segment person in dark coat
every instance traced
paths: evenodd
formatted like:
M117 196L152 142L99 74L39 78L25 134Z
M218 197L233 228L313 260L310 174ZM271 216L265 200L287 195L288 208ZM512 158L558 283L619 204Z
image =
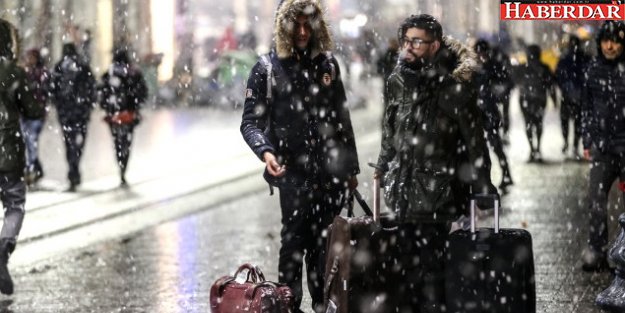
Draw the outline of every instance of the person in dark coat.
M39 139L45 120L45 116L43 117L34 119L26 117L22 117L21 123L25 138L27 152L26 165L26 173L25 180L28 185L33 185L45 175L38 155ZM28 80L37 104L45 111L48 99L48 93L50 82L50 74L45 65L38 49L31 49L26 52L25 69Z
M625 24L621 21L607 21L600 27L596 38L599 51L598 56L593 59L586 69L584 85L582 92L582 131L584 151L584 157L591 161L589 177L589 198L590 202L589 211L590 216L588 245L582 253L583 269L587 271L603 270L608 268L606 249L608 242L608 195L615 179L619 178L621 182L619 186L622 193L625 180L625 117L623 113L623 105L625 101L625 55L623 51L625 47Z
M388 46L385 53L378 59L376 63L377 67L377 73L381 75L384 81L386 81L397 64L399 53L399 44L396 38L391 38L388 42Z
M90 68L79 55L74 44L68 43L63 45L62 58L55 66L52 75L52 81L51 98L56 107L66 149L66 155L69 169L68 173L69 187L68 191L74 192L81 181L81 176L79 166L86 140L88 124L91 112L96 101L95 79Z
M117 161L120 171L121 186L127 186L127 181L125 176L130 155L130 149L132 142L135 126L139 125L140 119L139 109L147 97L147 87L141 71L131 62L128 53L125 49L116 49L113 56L113 61L108 70L102 77L100 104L101 108L106 112L105 120L109 125L114 141Z
M257 157L267 165L263 176L269 184L279 189L282 218L281 245L279 256L279 281L288 285L294 291L296 307L300 308L302 297L302 262L306 260L308 285L314 311L319 312L323 309L323 280L325 268L325 243L324 232L346 203L347 191L356 187L358 183L356 176L360 171L352 126L339 66L335 58L328 52L333 46L328 27L324 19L321 5L315 0L283 0L276 13L274 43L276 49L255 64L248 78L245 102L240 130L245 140Z
M509 143L508 139L509 135L510 121L509 111L510 101L510 94L515 85L512 76L512 67L509 56L503 51L500 46L493 46L491 49L490 58L493 62L495 69L495 75L492 87L492 91L496 101L501 108L502 120L501 127L502 143L506 145Z
M564 143L562 150L563 154L567 154L569 147L569 121L573 120L573 132L574 134L572 148L572 154L574 158L579 158L579 145L581 138L581 94L584 78L584 70L590 60L583 51L579 38L571 35L569 39L569 45L567 53L561 57L558 63L556 71L556 79L562 94L562 101L560 107L560 114L561 126Z
M0 235L0 293L5 294L12 294L14 290L13 282L9 273L7 265L10 254L14 251L24 218L25 210L26 186L24 182L25 156L25 146L20 127L20 117L30 119L42 119L46 111L35 100L29 85L27 75L23 69L17 66L13 52L17 46L17 32L11 24L4 20L0 20L0 150L0 197L4 210L4 218Z
M477 95L470 79L477 66L476 57L472 50L450 37L443 37L442 25L433 16L422 14L408 17L399 27L398 36L401 42L400 63L394 70L386 83L385 97L388 104L384 120L381 147L374 178L384 178L384 193L387 206L396 213L400 226L398 243L399 253L400 282L396 290L388 291L399 312L443 312L444 296L444 250L451 224L465 213L466 185L472 193L497 194L497 190L492 184L490 178L490 161L484 135L484 128L477 102Z
M548 92L555 101L555 88L556 84L555 79L547 66L540 61L541 49L538 45L531 45L527 47L527 63L518 66L518 70L516 76L516 84L519 90L521 110L525 120L527 137L530 147L530 151L529 162L542 162L542 157L540 149L543 127L543 120L547 102L547 94Z
M501 85L505 84L501 78L501 68L492 55L492 50L488 42L484 40L478 40L475 45L474 49L478 56L478 60L479 66L474 77L473 81L478 93L478 106L483 113L484 126L488 142L497 156L502 172L502 179L499 187L504 193L508 186L512 185L513 183L506 155L503 146L499 131L501 123L501 115L498 106L498 101L501 97L500 93L497 89Z

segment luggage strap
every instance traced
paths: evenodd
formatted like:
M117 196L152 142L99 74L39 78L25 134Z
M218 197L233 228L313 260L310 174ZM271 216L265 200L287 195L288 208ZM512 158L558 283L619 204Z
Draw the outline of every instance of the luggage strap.
M267 73L266 94L266 98L269 100L273 99L272 98L272 86L274 78L273 73L273 65L269 56L267 55L262 55L260 59L261 62L265 68Z
M373 212L364 200L360 192L356 189L355 188L352 192L353 198L355 198L367 216L373 216ZM354 205L349 205L348 208L348 217L354 217L353 206Z

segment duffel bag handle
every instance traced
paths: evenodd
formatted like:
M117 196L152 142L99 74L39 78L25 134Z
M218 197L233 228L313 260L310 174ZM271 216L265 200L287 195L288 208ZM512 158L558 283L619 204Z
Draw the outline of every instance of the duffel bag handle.
M356 189L352 190L349 195L350 199L348 201L352 202L348 204L348 217L354 217L353 206L353 199L357 199L356 200L359 204L367 216L374 216L374 214L368 205L363 198L360 192Z
M264 282L265 280L264 274L260 270L260 268L249 263L245 263L240 266L235 273L233 277L235 280L243 270L248 270L246 281L247 282L251 282L255 283ZM251 279L250 281L250 277L251 275Z

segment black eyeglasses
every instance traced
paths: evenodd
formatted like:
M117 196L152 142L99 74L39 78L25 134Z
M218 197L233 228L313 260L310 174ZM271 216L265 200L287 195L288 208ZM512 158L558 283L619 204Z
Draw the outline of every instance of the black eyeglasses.
M410 44L413 49L418 49L423 44L430 44L434 42L434 40L429 41L419 38L411 38L405 37L402 39L402 43L403 45Z

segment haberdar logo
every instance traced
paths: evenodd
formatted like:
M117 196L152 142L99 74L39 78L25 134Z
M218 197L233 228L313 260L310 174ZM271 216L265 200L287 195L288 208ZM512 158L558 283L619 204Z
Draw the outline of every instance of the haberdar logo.
M500 11L500 19L503 20L625 20L625 5L623 0L522 0L501 0Z

